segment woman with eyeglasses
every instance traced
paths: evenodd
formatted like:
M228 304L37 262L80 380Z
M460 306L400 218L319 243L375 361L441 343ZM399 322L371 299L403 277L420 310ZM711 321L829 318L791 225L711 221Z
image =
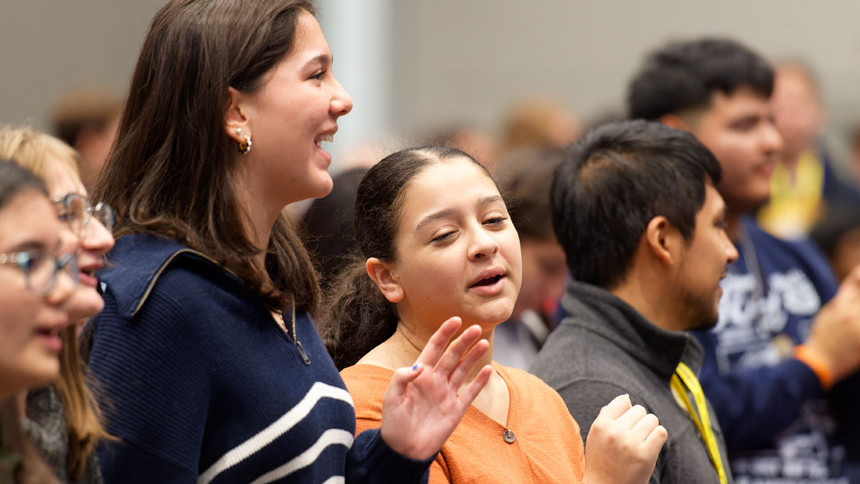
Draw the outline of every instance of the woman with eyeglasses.
M110 255L112 267L100 274L106 307L93 321L91 367L105 393L108 430L120 440L99 450L100 464L106 483L266 483L420 482L432 460L489 376L488 366L473 383L459 387L488 346L473 326L448 345L461 324L455 318L444 323L415 363L395 371L385 399L381 429L354 435L356 420L351 399L310 318L321 296L312 262L281 210L292 202L325 196L333 187L327 168L332 160L322 145L333 140L339 118L352 110L352 100L332 74L332 55L310 2L301 0L171 0L153 19L134 72L114 148L98 182L94 199L107 202L117 210L117 245Z
M15 396L32 388L49 384L57 378L60 368L59 356L63 343L58 334L71 323L65 307L73 296L78 277L74 253L61 255L61 227L42 181L30 172L11 162L0 160L0 403L0 482L57 482L21 428L20 411Z
M27 127L2 127L0 131L0 158L12 159L43 179L63 229L61 235L65 249L77 253L79 267L76 276L79 286L66 306L72 324L60 333L63 343L60 359L60 376L54 384L31 390L25 397L25 429L62 482L79 483L102 483L93 449L100 440L108 437L101 423L98 408L86 384L77 339L77 332L85 321L97 314L105 304L97 289L96 271L104 267L106 254L115 245L112 235L113 213L109 206L102 204L92 205L78 173L79 153L58 139Z

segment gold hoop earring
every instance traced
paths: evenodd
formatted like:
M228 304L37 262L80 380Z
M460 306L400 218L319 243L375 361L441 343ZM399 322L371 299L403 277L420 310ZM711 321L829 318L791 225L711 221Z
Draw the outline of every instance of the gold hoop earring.
M242 135L242 129L237 127L236 132L238 136L243 136L244 141L238 143L238 149L241 154L246 154L251 151L252 141L250 135Z

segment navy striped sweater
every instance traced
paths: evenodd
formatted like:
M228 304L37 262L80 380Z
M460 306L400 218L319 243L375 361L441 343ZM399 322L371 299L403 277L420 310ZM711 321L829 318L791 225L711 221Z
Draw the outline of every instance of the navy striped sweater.
M393 452L381 439L378 431L364 432L354 440L355 418L352 402L309 317L303 312L296 313L296 332L312 363L306 365L293 340L277 326L260 299L230 274L200 254L174 242L154 236L130 235L120 238L110 256L113 268L100 275L106 305L104 311L90 323L91 347L89 366L95 374L110 433L120 438L98 451L105 483L262 483L421 482L431 460L414 462Z

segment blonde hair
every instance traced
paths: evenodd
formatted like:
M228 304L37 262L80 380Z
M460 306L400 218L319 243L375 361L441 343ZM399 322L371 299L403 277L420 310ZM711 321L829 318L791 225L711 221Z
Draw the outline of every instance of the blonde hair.
M513 105L507 113L503 121L502 134L502 144L505 151L512 151L518 148L526 147L543 149L562 148L579 134L579 124L573 112L569 111L560 103L550 98L537 97L522 100ZM560 135L570 139L560 140Z
M86 368L78 348L75 325L70 325L60 332L63 344L60 356L60 374L55 386L64 408L65 418L69 433L69 447L67 467L70 476L76 479L82 475L86 467L88 457L100 439L114 439L105 430L101 422L101 417L98 406L85 381ZM59 139L28 127L7 126L0 128L0 158L8 159L31 171L43 179L49 187L50 163L59 163L79 179L78 162L80 156L75 150Z
M47 182L50 173L48 159L55 160L72 173L76 178L80 178L78 164L80 160L80 154L74 149L59 139L50 135L25 126L5 126L0 129L0 158L9 159L26 168Z

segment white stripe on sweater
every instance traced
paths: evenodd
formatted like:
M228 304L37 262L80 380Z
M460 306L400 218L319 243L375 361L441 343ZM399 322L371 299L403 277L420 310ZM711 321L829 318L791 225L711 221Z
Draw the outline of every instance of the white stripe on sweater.
M197 484L208 484L219 474L243 461L288 431L307 416L321 399L329 398L343 401L353 405L351 397L346 390L320 382L316 382L301 401L280 418L263 430L222 456L203 473L198 477Z
M345 478L342 476L334 476L321 483L324 484L345 484Z
M266 473L250 484L264 484L272 482L282 478L313 463L326 448L333 445L341 445L349 447L353 444L353 436L350 432L340 429L329 429L323 433L317 441L309 448L304 452L281 466ZM325 482L332 481L330 479Z

